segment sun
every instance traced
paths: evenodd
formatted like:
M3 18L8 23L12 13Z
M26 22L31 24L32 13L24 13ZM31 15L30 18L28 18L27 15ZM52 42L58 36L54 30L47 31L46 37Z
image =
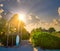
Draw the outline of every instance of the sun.
M25 14L19 14L19 20L24 21L25 19Z

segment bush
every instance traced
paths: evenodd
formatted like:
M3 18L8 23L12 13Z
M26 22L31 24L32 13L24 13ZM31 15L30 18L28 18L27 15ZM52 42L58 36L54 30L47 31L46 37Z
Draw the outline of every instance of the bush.
M38 46L45 49L60 49L60 38L57 37L50 34L46 32L38 32L34 33L31 37L32 44L35 46Z

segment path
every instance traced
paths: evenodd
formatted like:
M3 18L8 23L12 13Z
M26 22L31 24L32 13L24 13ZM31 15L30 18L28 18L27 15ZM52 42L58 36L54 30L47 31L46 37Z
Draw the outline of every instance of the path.
M0 47L0 51L56 51L60 51L60 50L43 50L39 48L38 50L37 50L32 46L28 40L25 40L21 42L21 46L17 47L8 48Z
M6 48L0 47L0 51L34 51L33 47L32 46L29 42L28 40L25 40L21 42L21 46L17 47L13 48L15 47L11 48Z

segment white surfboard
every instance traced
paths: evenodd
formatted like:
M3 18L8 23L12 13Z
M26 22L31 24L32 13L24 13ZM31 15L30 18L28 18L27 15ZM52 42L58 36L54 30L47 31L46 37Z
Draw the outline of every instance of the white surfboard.
M17 35L16 38L16 46L19 46L19 35Z

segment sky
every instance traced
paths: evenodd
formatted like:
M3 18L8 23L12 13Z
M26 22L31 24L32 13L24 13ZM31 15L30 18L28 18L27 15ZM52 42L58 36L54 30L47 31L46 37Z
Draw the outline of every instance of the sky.
M52 27L53 27L57 30L60 30L60 23L59 25L60 21L60 0L0 0L0 14L4 12L5 14L9 12L14 13L12 14L19 13L23 13L27 15L26 20L25 18L26 22L25 20L26 25L26 29L30 32L33 28L39 28L40 27L49 29L47 28ZM2 17L1 14L0 17ZM9 20L9 17L8 18Z

